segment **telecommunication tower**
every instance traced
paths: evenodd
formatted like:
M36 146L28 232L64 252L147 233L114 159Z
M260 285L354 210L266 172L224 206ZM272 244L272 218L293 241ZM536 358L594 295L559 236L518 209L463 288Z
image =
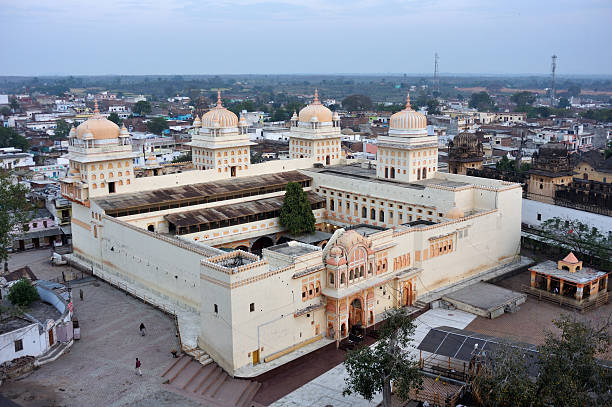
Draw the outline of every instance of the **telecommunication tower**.
M438 65L439 57L437 53L435 53L434 60L434 72L433 83L434 91L439 92L439 78Z
M551 91L551 105L554 105L556 94L555 84L555 80L556 64L557 56L553 54L552 56L551 71L552 76Z

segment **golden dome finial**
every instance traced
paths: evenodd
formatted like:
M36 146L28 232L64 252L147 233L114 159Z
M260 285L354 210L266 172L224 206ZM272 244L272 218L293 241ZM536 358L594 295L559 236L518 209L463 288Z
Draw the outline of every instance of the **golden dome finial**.
M218 90L218 94L217 107L222 107L222 103L221 94L220 90Z
M97 99L95 99L94 102L94 114L99 114L100 112L98 105Z
M318 104L320 103L319 101L318 94L318 90L319 89L315 88L315 91L313 104Z
M412 110L412 108L410 102L410 97L409 93L407 93L406 106L405 108L408 110Z

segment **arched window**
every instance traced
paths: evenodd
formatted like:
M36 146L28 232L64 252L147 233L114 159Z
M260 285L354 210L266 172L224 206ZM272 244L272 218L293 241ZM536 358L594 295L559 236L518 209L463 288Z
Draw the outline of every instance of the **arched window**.
M367 218L367 210L365 206L363 207L362 208L362 216L360 217L364 218Z
M334 286L334 274L330 272L329 275L329 284L330 286Z
M330 201L330 210L333 211L335 210L335 201L336 200L332 199Z
M340 280L340 284L343 285L346 283L345 274L346 273L341 273Z
M364 265L361 265L359 269L359 277L364 277Z
M382 222L384 222L384 210L381 209L379 212L379 220Z
M354 271L352 268L349 273L349 281L352 281L354 278Z
M370 215L371 220L376 220L376 212L374 208L371 208Z
M394 179L395 177L395 168L393 167L391 167L390 176L390 178Z

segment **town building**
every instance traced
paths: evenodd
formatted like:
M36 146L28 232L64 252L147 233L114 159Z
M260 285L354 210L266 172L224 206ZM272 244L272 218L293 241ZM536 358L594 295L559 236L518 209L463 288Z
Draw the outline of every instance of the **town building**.
M121 138L122 130L95 115L78 127L69 147L71 173L62 183L62 194L72 201L73 260L89 268L101 278L126 285L152 303L177 314L183 345L203 362L212 359L233 376L251 377L291 359L299 351L312 350L347 337L353 326L370 327L383 320L388 309L434 299L471 279L483 279L517 263L520 249L521 186L515 183L437 172L437 136L428 134L426 117L407 106L390 118L388 135L379 137L376 161L362 162L341 157L339 119L318 101L317 93L313 102L293 117L290 132L290 159L251 164L248 160L251 144L236 115L224 108L220 102L200 119L191 146L196 170L153 177L134 178L123 164L132 150ZM302 185L313 211L317 231L314 236L290 236L278 220L287 183L296 182ZM125 182L110 189L108 181L119 182L119 178Z
M449 173L466 175L468 168L480 170L483 168L483 160L484 152L482 143L480 140L478 135L474 133L461 133L455 137L449 142L448 149L448 157Z

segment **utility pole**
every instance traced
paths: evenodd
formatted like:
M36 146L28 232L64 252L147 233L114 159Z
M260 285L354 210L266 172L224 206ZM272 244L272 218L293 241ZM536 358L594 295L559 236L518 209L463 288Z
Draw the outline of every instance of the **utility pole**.
M433 85L434 91L439 93L439 76L438 65L439 57L437 53L435 53L434 60L434 70Z
M555 103L556 94L555 83L556 63L557 57L554 53L551 58L552 58L551 69L552 78L551 89L551 107L553 107Z

